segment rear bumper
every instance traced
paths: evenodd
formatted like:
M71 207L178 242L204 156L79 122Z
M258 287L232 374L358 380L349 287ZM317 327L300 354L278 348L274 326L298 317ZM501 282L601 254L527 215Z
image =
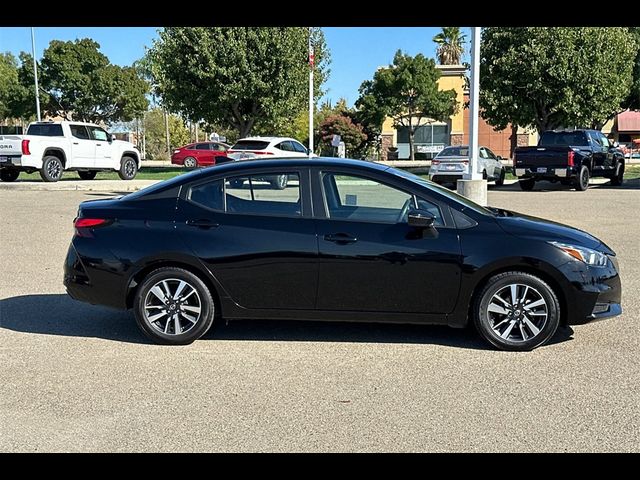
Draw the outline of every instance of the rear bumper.
M463 177L463 173L450 173L440 172L436 174L430 175L430 180L436 183L442 183L457 182L457 180L461 180Z
M14 168L22 166L22 155L4 155L0 154L0 168Z
M532 178L538 180L554 180L570 178L576 178L578 173L576 167L518 167L514 168L515 174L518 178Z

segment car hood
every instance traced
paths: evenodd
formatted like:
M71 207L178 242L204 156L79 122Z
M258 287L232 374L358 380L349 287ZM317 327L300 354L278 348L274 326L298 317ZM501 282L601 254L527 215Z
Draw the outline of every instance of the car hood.
M517 236L530 238L545 241L554 241L576 245L598 250L611 254L615 253L605 244L601 240L586 232L570 226L544 219L502 209L487 207L496 214L496 220L499 226L507 233Z
M113 140L112 144L120 146L120 147L135 150L137 150L137 147L132 143L127 141L119 140Z

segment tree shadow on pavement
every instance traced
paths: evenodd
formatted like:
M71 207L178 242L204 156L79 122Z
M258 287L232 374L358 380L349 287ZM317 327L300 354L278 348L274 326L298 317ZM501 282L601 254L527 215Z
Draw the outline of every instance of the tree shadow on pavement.
M469 349L490 350L487 345L472 328L456 329L444 326L369 323L251 320L234 321L227 324L219 320L202 339L216 341L232 340L237 341L287 341L377 343L433 344ZM19 332L76 337L99 338L121 342L148 344L152 343L139 331L132 313L78 302L63 294L39 294L14 297L0 300L0 328ZM572 340L573 329L561 327L548 345Z

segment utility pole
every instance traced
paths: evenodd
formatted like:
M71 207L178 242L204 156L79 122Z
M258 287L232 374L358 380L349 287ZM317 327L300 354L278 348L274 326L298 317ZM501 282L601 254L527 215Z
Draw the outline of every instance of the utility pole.
M36 51L35 46L35 40L34 27L31 27L32 51L33 63L34 71L35 91L36 101L37 119L40 123L41 119L41 115L39 96L39 89L37 71Z
M169 129L169 123L168 114L166 110L167 109L163 109L164 115L165 128L166 142L167 153L170 158L171 156L170 138Z
M472 27L471 58L471 66L469 120L469 166L468 173L464 174L462 180L458 180L457 187L457 192L482 205L487 205L487 181L482 179L482 175L478 170L478 159L479 155L478 136L479 96L479 72L480 50L480 41L481 27Z
M312 42L312 28L314 27L309 27L308 52L309 50L309 157L311 157L314 149L314 142L313 131L314 133L313 116L314 108L313 81L314 63L315 63L313 47Z

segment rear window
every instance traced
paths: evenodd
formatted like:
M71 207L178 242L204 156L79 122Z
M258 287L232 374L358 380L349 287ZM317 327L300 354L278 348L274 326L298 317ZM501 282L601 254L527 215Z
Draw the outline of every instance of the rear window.
M27 135L40 136L63 136L62 126L59 124L34 124L29 126L27 133Z
M270 142L265 141L245 140L241 140L236 143L232 148L232 150L261 150L266 149Z
M539 144L541 146L588 146L588 141L585 132L555 132L549 131L542 134Z
M467 147L447 147L437 154L437 158L444 157L468 157L469 152Z

